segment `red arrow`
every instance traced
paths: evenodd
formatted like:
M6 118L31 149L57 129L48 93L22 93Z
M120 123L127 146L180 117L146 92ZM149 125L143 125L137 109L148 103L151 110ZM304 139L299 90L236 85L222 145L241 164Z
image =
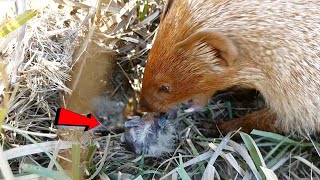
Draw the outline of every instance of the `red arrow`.
M58 108L56 115L55 121L55 125L77 126L83 126L85 127L85 131L90 130L100 124L94 116L90 114L87 115L87 117L68 110L63 108Z

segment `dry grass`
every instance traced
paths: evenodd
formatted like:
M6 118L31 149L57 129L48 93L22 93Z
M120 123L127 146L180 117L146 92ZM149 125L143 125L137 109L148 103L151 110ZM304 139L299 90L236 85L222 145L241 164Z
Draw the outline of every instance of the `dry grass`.
M114 90L109 96L115 100L127 102L129 97L133 97L140 88L140 77L159 22L159 17L164 3L160 0L137 1L114 0L110 2L100 1L84 1L76 2L68 0L55 0L60 6L51 1L47 7L41 9L37 15L26 24L0 40L0 56L2 63L6 65L6 69L0 67L1 79L0 91L2 108L0 112L2 125L1 137L0 166L2 174L0 178L12 179L13 174L18 179L39 179L43 176L58 179L68 179L67 175L76 178L76 174L83 170L83 174L90 179L200 179L275 179L275 175L280 179L320 179L320 158L318 136L307 136L303 139L296 140L291 137L265 132L255 131L250 135L240 133L242 141L233 141L234 132L230 132L227 136L219 138L209 138L202 135L197 125L201 119L203 120L227 116L231 118L239 116L260 106L260 101L256 100L257 104L250 104L244 99L239 100L216 98L203 112L195 114L180 114L176 121L179 126L177 147L173 153L157 158L148 158L143 155L137 155L127 150L120 141L123 130L116 133L101 131L84 133L76 131L67 132L56 129L53 125L55 110L63 104L63 94L72 92L69 88L65 86L65 82L72 79L69 75L73 65L76 61L85 51L88 41L100 45L107 51L117 51L117 66L112 75ZM7 11L0 15L1 20L8 19L16 16L14 5L9 3ZM72 162L72 168L67 170L61 161ZM75 47L82 47L80 53L74 54ZM17 5L22 9L31 7L27 4ZM95 8L101 11L101 15L95 15ZM89 32L93 32L89 39ZM70 158L64 154L71 154Z

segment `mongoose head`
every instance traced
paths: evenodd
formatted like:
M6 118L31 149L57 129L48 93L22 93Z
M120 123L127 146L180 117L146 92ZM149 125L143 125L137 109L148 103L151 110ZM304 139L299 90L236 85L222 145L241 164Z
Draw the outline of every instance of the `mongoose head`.
M149 55L144 73L140 101L141 111L165 112L182 102L187 101L191 104L190 110L198 110L207 104L208 100L216 91L226 89L230 84L229 79L233 62L237 58L238 53L236 48L230 39L223 35L210 29L202 29L197 26L190 26L190 23L180 23L175 29L171 29L177 24L172 16L174 16L172 11L165 11L166 16L162 17L158 34ZM180 16L187 22L189 17L187 16Z
M163 42L159 39L155 43L150 53L145 69L142 86L140 102L141 109L145 111L161 112L165 112L182 102L188 101L194 110L200 110L208 101L208 100L216 91L225 89L230 86L231 68L229 68L231 62L236 57L237 53L233 45L225 44L230 42L221 35L214 32L206 31L198 31L183 41L174 45L174 48L170 44L164 45L170 48L163 48ZM227 48L226 53L223 48Z

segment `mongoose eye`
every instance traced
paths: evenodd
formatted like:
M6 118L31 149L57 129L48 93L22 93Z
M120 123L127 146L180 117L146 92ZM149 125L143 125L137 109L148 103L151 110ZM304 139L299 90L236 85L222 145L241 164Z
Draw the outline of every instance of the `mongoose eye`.
M160 91L168 93L170 92L170 87L165 85L161 85L159 89Z

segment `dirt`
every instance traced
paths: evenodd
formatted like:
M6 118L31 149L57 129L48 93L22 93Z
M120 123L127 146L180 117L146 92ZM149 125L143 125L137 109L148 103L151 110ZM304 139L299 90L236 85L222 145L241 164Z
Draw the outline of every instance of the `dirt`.
M105 52L102 48L94 44L90 44L82 58L77 62L73 68L72 77L72 81L67 83L67 86L73 90L72 94L66 96L66 108L72 111L82 114L88 114L94 111L92 103L93 99L97 97L102 96L106 94L108 90L111 90L111 79L112 69L114 65L113 55L109 52ZM82 61L85 61L85 65L81 68ZM75 79L79 76L79 80L76 84Z

